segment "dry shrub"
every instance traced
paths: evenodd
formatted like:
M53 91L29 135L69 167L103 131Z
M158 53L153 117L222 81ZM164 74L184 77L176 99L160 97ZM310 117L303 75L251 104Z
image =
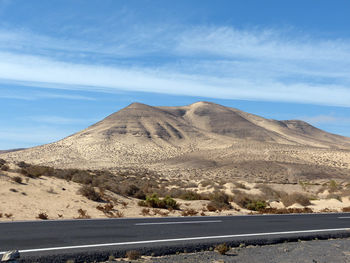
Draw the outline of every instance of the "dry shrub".
M220 244L215 247L215 251L222 255L224 255L231 249L225 244Z
M342 212L350 212L350 206L348 207L346 207L342 208Z
M12 218L13 216L13 214L11 213L6 213L4 214L6 218Z
M202 187L213 186L213 182L209 180L204 180L200 182L200 183Z
M143 200L147 197L146 196L143 190L142 190L137 186L134 184L129 184L124 186L118 187L120 188L121 194Z
M264 214L286 214L303 213L313 213L312 209L310 208L305 207L303 208L284 208L280 209L274 208L266 208L259 211L259 213Z
M22 178L19 176L14 176L16 177L12 177L12 181L13 181L19 184L22 184Z
M342 200L341 196L333 193L331 193L325 198L330 199L335 199L341 202L342 202Z
M176 190L179 191L179 192L177 196L171 195L172 197L179 198L181 199L190 201L191 200L205 200L208 198L204 196L193 191L186 191L178 189Z
M282 196L281 200L286 207L290 206L296 203L301 204L299 205L306 206L311 205L310 198L300 193L293 193L291 194L287 194Z
M92 218L87 214L87 210L84 210L81 208L76 211L78 211L78 215L80 215L75 219L87 219Z
M40 212L37 217L39 219L44 220L48 220L48 216L46 212Z
M209 196L210 201L211 201L208 205L212 207L213 209L215 206L216 210L227 210L232 208L230 204L230 196L222 192L215 192ZM208 210L210 211L209 208Z
M148 208L144 208L141 210L141 214L144 216L150 215L150 209Z
M9 166L5 164L1 166L0 165L0 170L4 171L8 171L9 170Z
M131 250L126 252L126 257L130 260L137 260L141 258L141 256L140 252L139 252L135 250Z
M31 178L38 178L42 176L50 176L54 174L54 168L43 166L33 165L25 164L27 165L22 165L23 168L20 171L22 174Z
M263 196L261 198L265 200L276 201L280 200L283 195L285 195L285 193L278 191L275 190L269 186L265 185L266 184L262 184L257 187L263 194Z
M113 217L120 218L124 217L124 213L120 211L116 211L113 216Z
M159 215L164 217L169 215L170 211L163 211L159 209L153 209L153 214L155 215Z
M234 195L232 198L235 203L241 207L250 210L255 211L259 211L264 209L267 207L267 203L266 202L262 196L255 196L239 191L234 191Z
M95 208L101 211L108 217L113 218L117 218L124 217L124 214L121 212L114 209L114 205L112 203L108 203L103 206L101 205L99 205Z
M122 205L124 209L126 209L128 205L128 203L124 201L121 201L121 205Z
M114 211L114 205L112 203L108 203L108 204L103 205L105 206L99 205L97 206L96 209L101 211L106 214L109 214Z
M188 208L186 209L182 211L181 210L181 215L184 216L194 216L198 214L199 213L195 210L191 208Z
M95 201L101 201L102 199L100 195L100 194L95 191L94 187L88 185L84 185L79 189L79 193L90 200Z
M210 202L207 206L207 210L210 212L215 212L221 209L214 204L216 203Z

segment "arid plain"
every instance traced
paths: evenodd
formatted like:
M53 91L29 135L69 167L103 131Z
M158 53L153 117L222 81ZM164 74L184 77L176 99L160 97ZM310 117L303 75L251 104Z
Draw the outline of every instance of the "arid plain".
M303 121L293 120L280 121L267 119L235 109L208 102L198 102L184 107L154 107L138 103L134 103L80 132L54 143L28 149L0 153L0 185L0 220L80 218L97 217L175 216L262 213L316 212L325 211L350 211L350 138L334 135L318 129ZM177 205L168 205L166 196L170 196Z

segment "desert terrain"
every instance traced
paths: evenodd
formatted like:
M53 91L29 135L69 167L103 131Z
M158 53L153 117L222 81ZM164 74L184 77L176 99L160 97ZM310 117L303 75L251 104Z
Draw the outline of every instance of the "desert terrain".
M328 133L302 121L294 120L279 121L267 119L235 109L208 102L198 102L187 106L177 107L156 107L134 103L82 131L54 143L27 149L0 153L0 181L1 189L0 220L17 220L151 216L231 215L235 214L346 211L350 210L350 138Z

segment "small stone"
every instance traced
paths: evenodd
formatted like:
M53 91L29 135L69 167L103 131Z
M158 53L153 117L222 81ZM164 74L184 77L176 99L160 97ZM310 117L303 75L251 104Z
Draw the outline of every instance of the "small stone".
M18 261L16 260L20 258L20 252L19 254L18 250L14 250L16 251L10 251L5 253L2 258L1 261L2 262L12 262L14 263Z

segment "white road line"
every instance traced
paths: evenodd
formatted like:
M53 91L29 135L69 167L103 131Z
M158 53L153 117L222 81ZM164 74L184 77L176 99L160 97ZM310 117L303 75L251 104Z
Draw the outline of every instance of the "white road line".
M152 225L163 225L180 224L192 224L209 223L220 223L223 221L221 220L212 220L210 221L182 221L184 222L179 221L165 222L161 222L143 223L139 223L133 224L137 226Z
M158 240L136 241L127 242L111 243L100 244L82 245L59 247L32 249L21 250L18 252L23 253L38 252L47 251L64 250L84 248L93 248L98 247L117 246L130 245L141 244L162 243L169 242L188 241L199 240L220 239L231 238L244 237L263 236L280 235L297 234L308 233L327 232L346 231L350 231L350 228L340 228L336 229L329 229L307 230L295 231L275 232L263 233L241 234L232 235L212 236L196 237L184 238L164 239ZM7 252L0 252L1 255Z
M350 219L350 217L338 217L338 219Z

